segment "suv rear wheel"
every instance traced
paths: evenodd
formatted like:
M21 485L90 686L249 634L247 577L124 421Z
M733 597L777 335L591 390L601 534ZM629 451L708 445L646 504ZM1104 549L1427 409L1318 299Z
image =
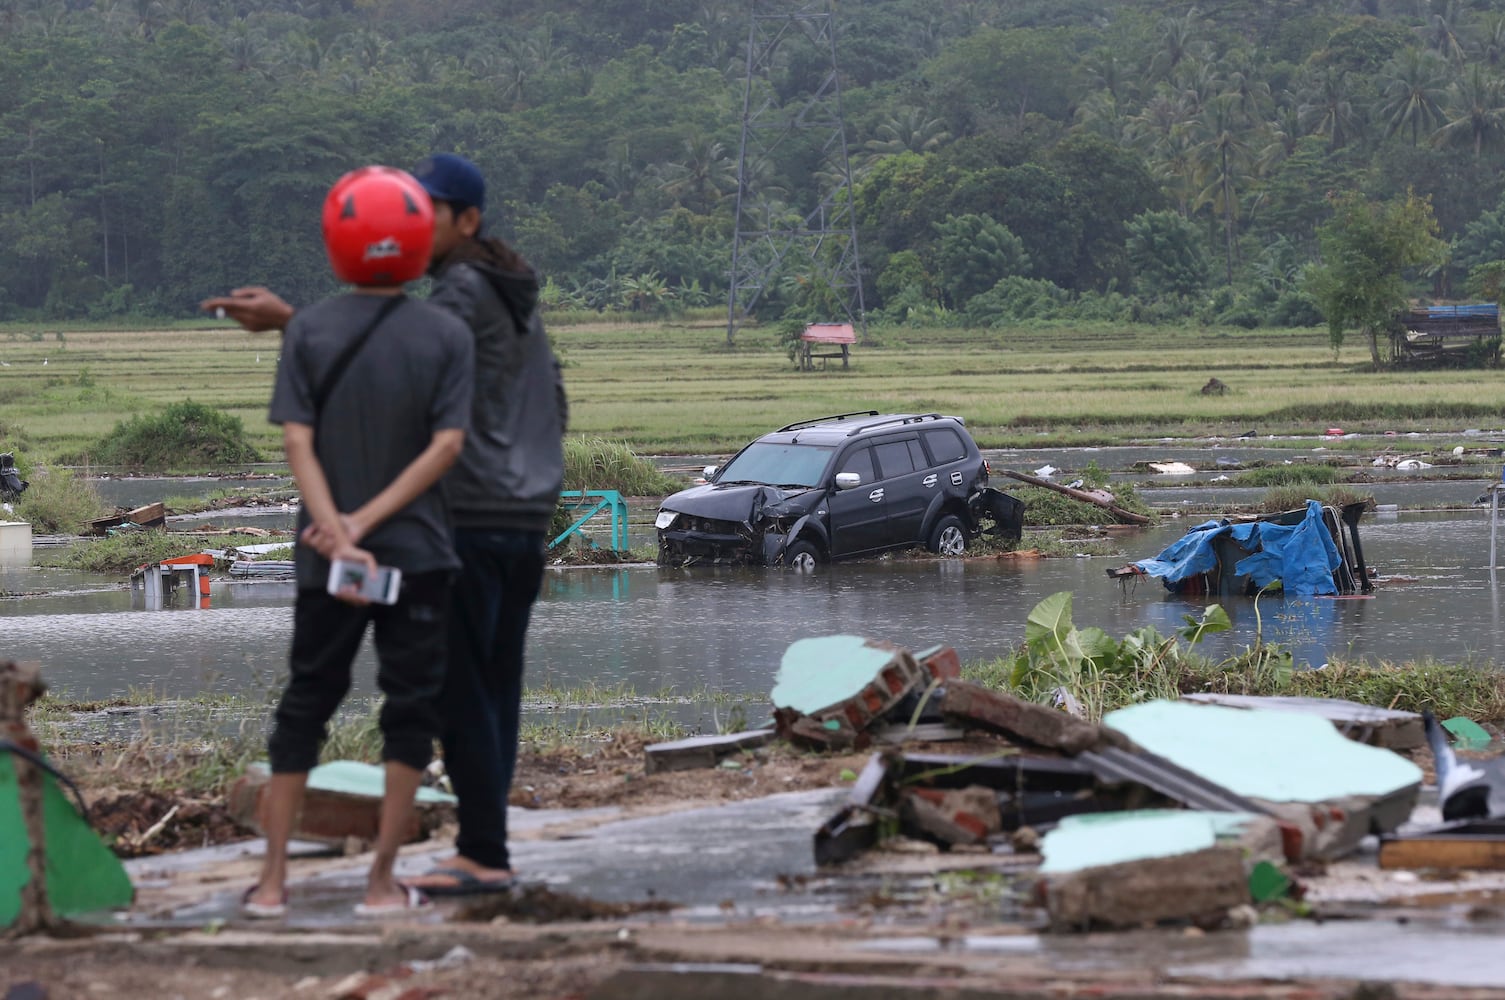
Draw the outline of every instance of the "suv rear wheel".
M808 541L799 540L788 546L783 555L784 564L797 572L804 573L813 573L820 562L819 553L816 547Z
M965 552L967 539L964 524L956 515L946 515L940 519L932 533L929 544L931 551L946 557L960 556Z

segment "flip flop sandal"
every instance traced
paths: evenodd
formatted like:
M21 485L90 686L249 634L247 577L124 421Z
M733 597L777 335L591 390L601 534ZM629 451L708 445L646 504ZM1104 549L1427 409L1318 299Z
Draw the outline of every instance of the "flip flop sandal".
M514 875L498 879L482 879L466 869L450 867L437 867L424 874L423 878L438 877L453 879L453 885L426 885L421 887L423 892L434 897L454 897L499 894L511 892L518 884Z
M280 903L272 904L253 902L251 898L260 887L259 883L248 888L242 896L240 903L240 911L243 916L253 919L279 919L286 916L288 895L284 888Z
M434 909L434 904L424 893L415 887L398 882L398 887L404 891L403 901L397 902L371 905L363 902L355 905L353 909L354 917L365 919L385 919L419 914Z

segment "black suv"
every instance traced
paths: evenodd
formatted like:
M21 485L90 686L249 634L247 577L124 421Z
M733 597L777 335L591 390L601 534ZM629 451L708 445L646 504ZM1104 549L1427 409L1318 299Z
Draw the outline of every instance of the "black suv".
M707 483L673 494L662 503L657 518L660 565L720 562L785 565L808 571L820 563L923 544L944 556L960 555L989 518L994 532L1017 539L1021 534L1023 504L1008 494L987 487L989 468L960 418L935 414L884 414L867 410L792 423L747 445L722 467L706 469Z

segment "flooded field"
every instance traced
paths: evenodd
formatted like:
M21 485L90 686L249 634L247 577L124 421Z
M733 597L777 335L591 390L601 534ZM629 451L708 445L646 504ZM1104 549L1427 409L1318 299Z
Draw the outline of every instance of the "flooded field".
M649 566L550 570L531 633L530 680L559 688L627 684L640 693L710 689L744 695L768 691L782 651L798 637L843 632L885 638L916 648L942 641L956 646L965 661L1004 655L1021 641L1028 612L1040 599L1061 590L1073 591L1075 622L1120 634L1147 623L1169 633L1202 603L1171 597L1152 579L1123 585L1106 579L1106 568L1154 554L1199 520L1186 518L1120 536L1123 558L886 560L840 565L808 577L774 570L672 570ZM0 572L0 591L47 593L0 601L0 639L6 656L42 662L53 688L81 698L103 698L146 687L172 698L203 692L261 692L274 686L285 663L294 591L289 583L216 583L209 609L135 610L119 579L13 568ZM1370 566L1403 581L1383 585L1371 599L1262 598L1258 608L1264 639L1293 644L1300 660L1316 666L1332 655L1393 661L1505 662L1499 575L1488 568L1489 522L1485 510L1366 515L1361 531ZM1232 650L1253 641L1257 618L1252 600L1225 601L1237 631L1208 639ZM371 691L370 650L359 688Z

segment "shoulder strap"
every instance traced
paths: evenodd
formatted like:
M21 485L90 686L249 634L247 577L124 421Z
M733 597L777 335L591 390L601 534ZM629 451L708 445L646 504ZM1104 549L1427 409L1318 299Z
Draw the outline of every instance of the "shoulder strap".
M329 396L354 358L383 320L405 300L406 296L400 293L388 298L377 310L366 326L344 349L335 360L315 390L311 398L317 420Z

